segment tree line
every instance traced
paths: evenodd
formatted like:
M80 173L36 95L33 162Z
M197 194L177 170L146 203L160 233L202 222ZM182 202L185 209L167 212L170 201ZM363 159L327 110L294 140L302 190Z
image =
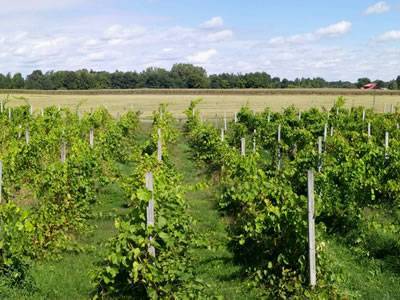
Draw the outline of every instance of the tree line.
M56 90L64 89L69 90L110 89L162 88L200 88L223 89L246 88L359 88L368 83L375 82L379 88L384 88L396 90L400 88L400 76L393 80L387 82L380 80L373 81L368 78L359 78L357 82L341 81L327 81L320 77L314 78L297 78L293 80L289 80L285 78L273 77L265 72L257 72L241 74L225 73L208 75L204 68L188 64L180 64L173 65L171 69L167 70L162 68L150 67L141 72L132 71L124 72L118 71L112 72L88 70L84 69L76 71L49 71L44 73L40 70L36 70L25 77L20 73L13 74L9 73L5 75L0 73L0 89L23 89Z

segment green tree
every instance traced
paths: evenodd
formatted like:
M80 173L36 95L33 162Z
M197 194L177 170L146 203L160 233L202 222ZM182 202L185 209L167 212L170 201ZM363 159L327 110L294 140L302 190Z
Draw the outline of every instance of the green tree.
M15 73L12 78L12 88L15 89L20 89L24 88L25 82L25 81L21 73Z
M356 84L358 88L362 88L365 85L371 83L371 80L368 78L360 78L357 80L357 84Z
M205 88L209 87L209 82L205 68L195 66L191 64L175 64L171 69L170 73L175 87L180 88Z
M25 82L25 87L28 89L43 89L44 83L44 76L41 70L36 70L31 73L31 74L27 76L27 78Z
M140 73L140 81L139 85L140 87L151 88L169 88L172 86L172 82L170 74L168 71L162 68L155 68L151 67Z

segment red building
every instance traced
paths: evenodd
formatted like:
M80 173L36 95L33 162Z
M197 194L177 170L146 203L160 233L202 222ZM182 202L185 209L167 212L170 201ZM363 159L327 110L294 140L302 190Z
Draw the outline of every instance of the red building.
M362 88L362 89L371 90L375 89L379 89L378 85L375 83L367 83L369 84L365 84Z

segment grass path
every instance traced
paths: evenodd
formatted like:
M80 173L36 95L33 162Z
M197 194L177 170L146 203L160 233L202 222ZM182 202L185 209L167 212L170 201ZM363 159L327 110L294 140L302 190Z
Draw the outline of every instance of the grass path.
M187 198L190 208L190 213L195 220L194 229L199 235L203 236L209 246L208 248L200 249L193 249L192 254L194 261L195 271L198 277L207 284L207 293L211 296L218 296L223 299L260 299L260 291L251 286L251 282L247 281L241 276L242 272L241 268L233 263L233 257L227 246L229 241L228 234L226 230L226 220L219 214L216 204L215 193L211 187L197 191L188 193ZM170 156L178 170L184 175L185 184L192 185L207 179L197 168L194 162L190 160L189 147L183 136L180 136L177 143L170 149Z

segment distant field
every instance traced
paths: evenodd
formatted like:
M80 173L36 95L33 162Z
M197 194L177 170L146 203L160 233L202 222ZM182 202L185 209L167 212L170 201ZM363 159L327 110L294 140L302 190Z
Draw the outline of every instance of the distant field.
M382 91L372 92L356 90L334 89L299 90L289 89L287 90L118 90L82 91L0 91L0 98L5 99L9 94L10 105L15 106L25 103L25 99L37 110L43 107L54 105L64 107L75 107L80 103L80 111L86 111L101 106L108 108L113 114L121 113L127 110L141 110L143 118L148 118L160 103L167 103L171 112L179 118L184 116L183 112L188 106L191 100L198 98L203 98L200 108L205 118L213 118L225 114L232 115L241 107L246 104L256 111L261 111L268 107L275 111L291 105L303 110L312 106L330 108L337 96L344 95L347 100L347 106L359 106L372 107L375 98L375 110L383 112L385 104L400 105L400 91Z

